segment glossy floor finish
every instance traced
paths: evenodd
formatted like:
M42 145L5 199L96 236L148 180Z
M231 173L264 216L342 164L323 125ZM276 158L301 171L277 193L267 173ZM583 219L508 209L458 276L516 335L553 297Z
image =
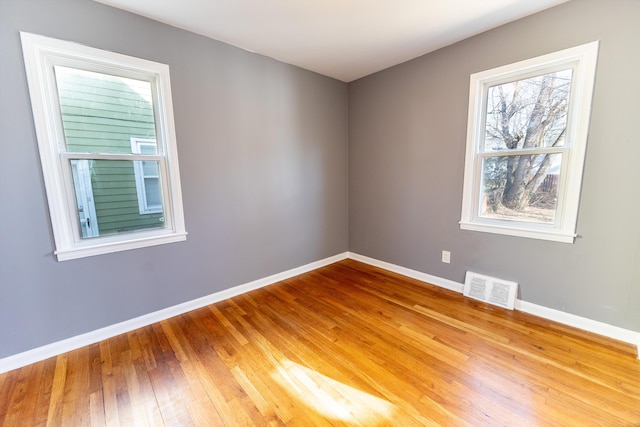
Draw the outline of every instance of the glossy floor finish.
M317 425L408 426L438 425L447 426L640 426L640 366L634 347L534 317L486 305L451 292L350 260L344 261L51 359L0 375L0 426L58 425L189 426Z

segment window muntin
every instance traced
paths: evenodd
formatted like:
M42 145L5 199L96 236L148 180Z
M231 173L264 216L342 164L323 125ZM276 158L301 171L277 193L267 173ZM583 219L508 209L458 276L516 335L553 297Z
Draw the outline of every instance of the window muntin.
M570 242L574 239L589 116L597 53L597 41L590 44L471 75L468 134L461 229Z
M54 235L58 259L62 260L184 240L185 235L168 70L166 65L22 32L23 49Z

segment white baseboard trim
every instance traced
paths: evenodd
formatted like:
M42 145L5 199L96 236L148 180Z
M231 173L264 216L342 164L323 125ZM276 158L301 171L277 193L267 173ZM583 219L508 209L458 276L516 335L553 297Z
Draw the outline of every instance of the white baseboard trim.
M354 253L348 252L348 258L358 261L377 267L396 273L441 287L447 289L457 292L462 293L464 288L464 284L424 273L422 272L399 266L372 258Z
M575 315L565 312L521 300L516 300L516 309L530 314L570 326L632 344L636 345L638 352L638 357L640 360L640 332L633 331L601 322Z
M550 320L621 341L636 345L637 349L637 356L640 360L640 332L633 331L557 310L518 299L515 306L517 310ZM393 272L457 292L462 293L464 288L464 284L424 273L361 255L349 252L348 258L358 261Z
M349 253L345 252L325 259L314 262L273 275L227 289L193 300L163 309L138 317L83 334L0 359L0 374L76 349L164 320L230 298L322 267L348 258Z

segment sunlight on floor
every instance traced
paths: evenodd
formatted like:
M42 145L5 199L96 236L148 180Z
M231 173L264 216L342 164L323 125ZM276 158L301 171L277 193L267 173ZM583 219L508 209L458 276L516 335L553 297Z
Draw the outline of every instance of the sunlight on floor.
M298 399L307 406L325 417L346 422L350 422L372 426L389 423L395 410L394 405L385 400L344 384L308 368L286 359L282 359L279 366L271 374L272 378L289 391L291 395Z

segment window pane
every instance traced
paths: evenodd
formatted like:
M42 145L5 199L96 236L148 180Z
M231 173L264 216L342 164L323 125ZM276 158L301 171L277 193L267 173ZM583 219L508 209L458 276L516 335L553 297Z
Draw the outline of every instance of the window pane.
M155 139L155 125L150 82L58 66L54 66L67 152L109 153L132 153L131 137Z
M487 99L484 146L482 152L557 146L564 146L572 73L572 68L561 71L547 74L490 87L487 92Z
M78 218L82 238L96 237L164 227L163 201L158 178L152 178L155 183L145 181L145 186L149 185L149 190L146 195L147 200L139 200L133 161L111 160L71 160ZM153 204L158 213L141 214L139 207L146 204Z
M157 147L155 143L138 143L138 145L137 149L138 149L137 153L147 155L152 155L157 154Z
M157 177L159 176L158 169L159 166L157 161L142 161L143 172L145 177Z
M551 223L555 222L559 176L562 154L555 153L551 154L490 157L483 159L482 166L482 191L480 201L480 216L486 218L541 223Z
M160 182L159 178L147 178L147 176L144 180L145 191L146 195L147 209L157 209L162 207L162 203Z

